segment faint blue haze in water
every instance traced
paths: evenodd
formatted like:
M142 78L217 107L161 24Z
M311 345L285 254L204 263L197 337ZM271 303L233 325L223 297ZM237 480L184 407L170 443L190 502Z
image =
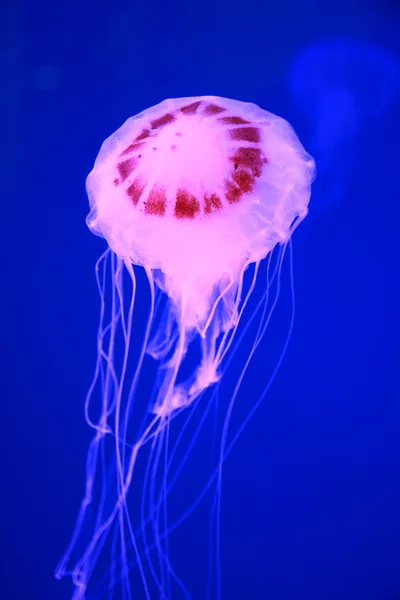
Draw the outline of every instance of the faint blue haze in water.
M318 181L324 191L324 203L312 208L320 212L340 202L347 184L356 151L356 141L358 132L369 120L377 118L387 110L399 91L399 67L392 55L385 49L366 42L344 37L315 42L303 49L292 63L289 74L289 86L293 99L300 110L307 114L310 120L312 131L310 145L318 166Z

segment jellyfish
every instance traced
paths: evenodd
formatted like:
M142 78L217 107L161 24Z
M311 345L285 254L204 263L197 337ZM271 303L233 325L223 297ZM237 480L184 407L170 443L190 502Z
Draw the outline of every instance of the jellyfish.
M319 182L324 185L324 202L323 209L338 203L342 197L351 171L352 160L355 154L355 141L361 127L369 119L376 119L388 109L399 90L399 67L395 58L384 48L365 41L342 36L315 42L304 48L295 58L290 69L288 83L295 103L311 118L312 132L311 146L318 163Z
M273 281L279 281L283 256L294 230L307 214L315 165L286 121L250 103L217 97L206 96L166 100L132 117L104 142L86 182L90 208L86 223L91 231L106 240L108 246L95 267L101 305L97 344L97 363L85 404L86 421L95 430L86 461L86 486L72 538L57 568L56 577L71 575L74 587L73 599L94 598L192 598L189 590L169 555L169 536L193 510L213 482L217 491L212 513L218 537L222 465L233 442L227 442L230 415L245 369L267 327L272 309L266 309ZM238 344L238 332L257 281L260 263L266 259L268 264L260 322L241 373L229 399L218 443L216 463L196 500L186 508L182 497L178 515L173 516L171 493L193 447L201 423L218 396L219 385ZM187 447L176 462L177 448L186 434ZM270 259L275 248L280 248L275 266ZM146 369L146 360L155 366L154 377ZM146 314L139 300L147 293ZM194 360L185 360L195 346Z

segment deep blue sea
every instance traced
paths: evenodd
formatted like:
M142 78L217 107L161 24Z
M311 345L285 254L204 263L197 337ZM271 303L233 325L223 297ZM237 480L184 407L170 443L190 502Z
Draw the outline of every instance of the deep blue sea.
M167 98L212 95L253 102L289 121L318 166L308 215L292 237L296 313L294 327L284 360L265 399L237 441L224 466L221 515L221 600L400 600L400 248L400 4L395 0L175 1L76 2L2 0L0 7L0 135L2 276L1 281L1 383L0 600L69 600L72 596L71 580L56 581L53 573L70 537L84 488L86 452L93 433L84 419L83 402L95 367L99 302L93 266L105 247L105 241L92 235L84 222L89 208L84 184L102 142L129 117ZM236 426L269 378L265 365L275 361L290 323L290 288L286 263L281 307L252 364L251 375L244 381ZM174 563L194 600L217 600L202 590L197 569L207 564L207 548L193 514L193 526L178 532L172 548ZM250 346L245 343L238 349L238 360L247 358ZM227 372L227 390L232 389L237 371ZM131 593L134 600L146 600L140 587ZM139 306L147 302L138 286ZM128 600L129 596L116 592L115 600Z

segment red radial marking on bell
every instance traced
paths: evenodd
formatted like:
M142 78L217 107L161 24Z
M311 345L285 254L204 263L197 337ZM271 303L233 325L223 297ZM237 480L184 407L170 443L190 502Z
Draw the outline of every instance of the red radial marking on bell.
M226 109L213 104L208 104L210 105L207 105L204 111L204 115L209 116L215 115L225 111Z
M241 117L237 116L225 116L227 117L222 117L218 118L218 121L225 124L239 125L242 124L250 124L250 121L246 120Z
M134 170L137 164L138 160L135 156L118 164L117 167L118 172L120 176L120 182L124 182Z
M166 113L166 114L152 121L151 122L151 127L152 129L156 129L162 126L175 121L176 119L172 114L168 113Z
M205 214L210 214L219 210L222 208L222 203L220 199L216 194L211 194L213 195L205 195L204 198L204 210Z
M144 142L135 142L126 148L120 155L121 156L123 156L132 152L140 149L144 146Z
M242 192L240 188L235 185L232 181L228 180L226 180L225 185L225 196L228 202L231 204L239 202L240 199L242 195Z
M144 129L135 139L134 141L137 142L145 139L149 137L150 133L151 132L147 129Z
M178 190L176 197L175 210L175 216L179 219L193 219L199 213L200 209L200 205L198 201L195 196L191 195L187 190L183 189Z
M201 101L198 101L181 108L180 111L184 114L188 115L192 115L195 114L198 108L201 103Z
M246 169L239 169L235 171L232 177L233 180L243 193L247 193L251 191L254 185L254 176Z
M146 185L146 181L144 179L140 178L136 178L133 182L128 188L127 190L127 194L130 198L135 206L136 205L137 205L143 192Z
M164 216L165 214L167 200L166 195L165 189L154 187L151 191L148 198L145 203L145 213L148 214L160 216Z
M242 128L238 128L230 131L230 137L234 140L253 142L260 142L260 132L258 128L254 127L244 127Z
M255 177L259 177L262 172L263 165L268 162L267 158L262 157L261 150L257 148L246 148L242 147L237 149L233 155L229 157L232 162L239 167L243 167L248 169L252 172Z

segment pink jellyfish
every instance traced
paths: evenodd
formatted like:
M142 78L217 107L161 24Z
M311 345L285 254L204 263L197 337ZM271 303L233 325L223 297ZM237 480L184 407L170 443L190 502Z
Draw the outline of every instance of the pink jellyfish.
M251 104L218 97L205 96L167 100L133 117L105 141L86 182L91 210L86 222L92 232L105 238L109 247L97 263L96 273L101 299L101 314L98 335L98 356L94 378L86 400L86 421L96 430L88 452L86 487L72 539L57 569L56 576L72 575L75 599L108 597L134 598L192 598L190 592L174 568L168 552L168 535L191 513L191 506L172 522L169 499L171 491L187 457L186 453L173 474L172 465L180 438L171 425L178 415L191 412L188 407L202 402L208 411L211 402L203 393L209 388L216 389L235 347L234 340L256 281L259 264L277 245L284 250L295 228L307 214L315 165L286 121ZM214 480L217 490L214 514L217 529L220 503L221 467L227 453L227 432L231 410L244 369L229 403L220 438L217 464L203 490ZM136 291L141 279L140 266L148 278L149 306L145 327L133 326L138 299ZM146 355L157 361L157 377L149 382L152 389L147 400L140 390L145 374ZM189 349L197 343L200 350L194 367L181 368ZM270 317L265 311L248 360L258 344ZM244 275L249 266L254 272L245 286ZM104 585L91 594L96 577ZM135 510L140 522L133 523Z

